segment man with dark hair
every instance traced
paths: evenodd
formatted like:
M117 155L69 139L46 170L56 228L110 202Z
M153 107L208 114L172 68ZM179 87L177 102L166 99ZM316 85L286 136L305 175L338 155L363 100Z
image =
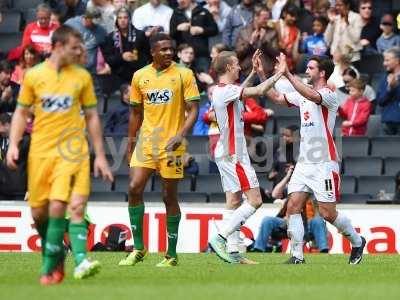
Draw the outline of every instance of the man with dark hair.
M0 62L0 113L10 113L14 111L16 106L16 101L19 90L19 85L12 81L11 82L11 77L13 70L12 65L8 61L4 60Z
M179 6L173 13L170 22L170 31L171 37L175 39L178 45L185 43L189 44L195 49L196 53L195 69L207 73L210 65L209 38L218 34L218 27L211 14L208 10L200 6L193 0L178 0Z
M267 97L276 104L299 107L301 120L300 138L301 137L299 158L288 186L288 234L291 240L291 250L292 256L287 263L292 264L305 264L303 253L304 228L301 213L309 194L313 193L318 203L320 213L323 218L337 228L352 244L352 249L348 264L357 264L361 262L363 250L366 243L365 239L356 232L349 218L336 210L336 203L340 198L339 184L340 178L338 158L333 138L333 131L339 104L335 93L328 88L327 81L334 69L333 62L328 58L312 56L308 62L306 72L311 86L305 84L290 72L287 65L284 74L297 91L281 95L273 89L268 92ZM280 64L285 64L286 59L282 54L279 58ZM264 71L259 68L259 76L265 79Z
M360 38L360 42L362 47L363 47L362 51L362 55L375 54L376 52L376 42L380 35L381 31L379 21L376 17L373 16L373 0L360 0L359 5L359 13L362 19L363 25Z
M246 76L252 71L252 58L257 48L263 51L263 65L267 72L268 73L272 72L273 62L278 54L279 56L278 45L278 36L276 30L268 26L268 22L270 18L270 13L266 7L258 5L254 7L254 13L252 22L239 31L235 45L235 50L240 61L241 71L244 76Z
M100 122L96 107L97 103L90 74L84 69L75 64L82 54L80 33L68 26L60 26L52 36L52 51L49 59L27 72L23 80L22 89L18 99L17 108L13 116L10 135L10 143L7 155L7 166L13 170L17 169L20 156L19 145L27 124L27 117L33 107L35 119L35 129L32 133L28 159L28 203L31 208L32 217L42 241L42 254L43 258L40 283L44 285L58 284L63 280L65 255L62 242L66 228L65 212L68 205L71 216L68 230L76 266L74 270L74 279L81 279L94 275L100 268L99 262L88 260L86 256L87 238L87 224L84 220L84 212L90 190L90 173L88 144L85 135L86 129L91 137L96 157L93 168L95 176L101 175L105 180L113 180L104 152ZM83 109L84 118L80 115Z
M153 63L135 72L132 81L130 103L132 107L129 120L128 145L127 157L130 162L131 172L128 196L129 204L128 208L135 250L125 258L121 260L119 266L132 266L143 260L147 252L143 239L143 221L145 208L143 198L143 192L147 182L154 172L158 170L163 182L163 198L166 208L167 218L168 248L164 259L156 266L161 267L170 267L177 266L178 262L176 247L178 239L178 230L181 215L177 197L177 188L179 180L184 177L182 160L186 149L184 139L197 119L199 94L194 75L191 70L173 62L174 51L172 40L167 34L158 33L151 36L150 43Z

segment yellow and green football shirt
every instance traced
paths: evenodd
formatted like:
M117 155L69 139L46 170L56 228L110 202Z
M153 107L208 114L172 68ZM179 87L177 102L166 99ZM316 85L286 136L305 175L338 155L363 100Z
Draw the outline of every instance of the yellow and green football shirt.
M88 147L85 135L85 123L81 115L81 110L96 107L97 103L91 76L86 70L76 65L70 65L57 70L50 62L46 61L29 70L24 77L21 90L17 102L19 106L25 107L29 107L33 106L35 119L31 138L30 155L40 157L65 156L72 159L88 154Z
M138 143L145 149L155 149L163 150L169 139L177 134L183 127L185 120L185 102L192 101L198 101L200 98L195 78L193 72L189 69L173 62L169 67L163 70L159 71L151 64L135 72L132 82L130 102L132 106L139 105L143 105L143 120L140 132L140 139Z

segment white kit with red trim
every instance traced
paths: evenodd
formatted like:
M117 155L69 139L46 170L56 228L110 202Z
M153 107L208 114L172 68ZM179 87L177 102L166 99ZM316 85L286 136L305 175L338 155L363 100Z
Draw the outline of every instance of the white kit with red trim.
M322 103L318 104L308 100L297 92L285 94L285 98L288 103L289 107L295 106L299 108L301 121L300 138L300 151L298 161L288 187L288 193L297 192L313 192L318 201L327 202L333 202L339 200L340 196L340 179L339 172L338 157L333 137L333 133L337 111L339 106L336 94L328 88L323 88L317 91L321 95Z
M222 184L225 192L228 191L232 192L245 191L259 186L256 174L251 164L247 150L246 141L244 134L244 124L242 119L243 107L242 101L240 101L243 88L239 86L231 84L226 85L220 84L213 90L212 101L212 106L215 112L217 122L220 132L220 137L215 149L215 159L221 175Z

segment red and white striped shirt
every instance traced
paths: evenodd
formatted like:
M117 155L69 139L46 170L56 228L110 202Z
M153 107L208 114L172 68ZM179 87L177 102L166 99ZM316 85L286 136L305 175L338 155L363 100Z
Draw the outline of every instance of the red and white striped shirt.
M248 156L246 141L244 133L244 123L242 119L242 113L244 109L242 101L240 101L243 89L242 87L232 84L219 84L214 90L212 96L212 106L215 112L218 125L220 132L220 137L215 150L215 158L230 157L235 156L239 162L243 159L243 155Z
M22 45L23 48L28 45L32 45L39 53L50 53L51 49L51 36L54 31L60 26L54 23L50 23L49 27L45 28L40 27L38 22L32 22L27 25L25 29L23 34Z
M289 106L299 106L301 122L300 137L300 150L298 162L309 163L318 163L330 161L338 161L338 157L335 144L333 138L333 133L337 111L339 106L336 93L327 88L323 88L317 91L321 96L322 100L322 104L317 104L307 99L297 92L293 92L284 94L286 100Z

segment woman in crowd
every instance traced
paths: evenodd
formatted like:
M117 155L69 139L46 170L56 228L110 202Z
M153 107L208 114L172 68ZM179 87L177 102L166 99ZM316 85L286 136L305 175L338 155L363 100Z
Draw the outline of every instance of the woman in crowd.
M25 72L32 67L37 64L40 60L40 58L38 52L34 49L32 45L29 45L24 48L23 53L18 64L19 65L16 65L11 77L11 81L12 81L20 85L21 85Z

